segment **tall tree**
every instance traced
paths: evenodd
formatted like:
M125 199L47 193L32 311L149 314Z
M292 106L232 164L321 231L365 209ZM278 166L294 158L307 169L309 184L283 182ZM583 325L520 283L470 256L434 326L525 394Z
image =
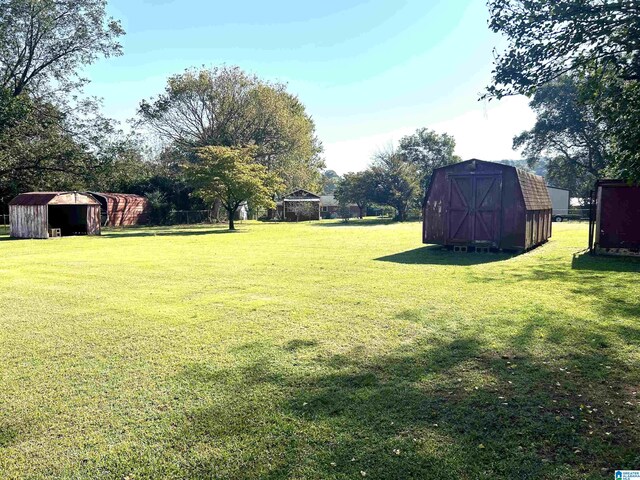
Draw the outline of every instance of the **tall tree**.
M334 194L338 183L340 182L340 175L333 170L328 169L322 172L322 190L323 194L328 195Z
M433 171L436 168L461 161L460 157L455 155L455 141L454 137L445 133L439 134L432 130L425 128L419 128L414 134L403 137L400 141L398 152L401 155L408 161L415 165L417 174L420 176L420 183L425 192L429 185Z
M235 212L243 202L250 202L253 208L260 207L271 208L275 205L273 201L274 194L281 186L275 174L269 172L267 168L255 161L255 147L240 147L208 146L197 149L197 161L184 164L186 175L190 183L195 188L194 193L211 206L215 200L220 200L228 214L229 230L235 230L234 219Z
M631 180L640 180L640 151L637 147L640 141L640 47L640 2L615 0L489 0L490 29L507 36L508 44L504 52L496 56L493 81L485 96L499 98L506 95L518 94L533 95L538 88L566 74L587 79L580 99L583 104L592 108L598 119L608 123L606 137L612 151L611 166L615 167L615 172Z
M123 32L119 23L106 15L106 1L100 0L0 0L0 203L21 190L45 188L81 188L95 171L102 154L114 146L116 130L113 123L99 115L97 102L91 99L75 100L69 93L77 94L85 80L79 77L78 71L101 56L120 55L121 47L117 39Z
M493 75L493 83L488 89L489 96L499 97L512 94L533 94L536 88L569 72L576 72L596 66L612 68L621 79L640 81L640 2L615 0L489 0L490 27L494 32L504 34L509 42L505 52L497 55Z
M17 192L36 189L50 189L54 187L73 188L79 185L80 179L87 173L88 161L84 151L68 132L63 128L61 114L52 104L36 105L25 95L18 97L5 95L4 99L14 106L10 109L17 109L21 112L8 122L6 116L3 127L0 131L0 199L5 205Z
M101 55L105 57L122 54L122 49L117 40L124 32L119 22L105 15L106 0L0 0L0 87L9 90L13 96L18 96L26 89L33 93L42 94L52 88L67 91L83 81L76 76L80 68L92 63Z
M396 220L405 221L409 207L418 200L421 191L420 178L416 166L408 161L394 149L379 152L374 156L374 160L370 170L372 181L372 187L369 197L373 202L393 207L397 211Z
M607 138L607 123L599 119L592 105L581 102L582 80L566 75L537 89L530 103L537 117L533 128L520 134L514 138L514 148L522 148L530 167L535 167L541 158L550 158L547 167L549 180L558 186L570 189L575 196L588 197L588 190L584 187L599 178L611 163L611 151Z
M335 196L340 204L347 204L351 203L357 205L359 209L359 217L363 218L367 205L370 201L375 185L374 177L369 169L364 171L354 173L352 172L346 173L339 182L335 190Z
M255 156L259 163L278 175L288 188L294 187L316 189L320 186L320 174L324 164L321 157L322 147L315 135L315 124L298 98L287 92L284 85L266 82L235 67L222 67L208 70L188 70L181 74L170 77L164 93L153 99L141 102L139 110L140 119L166 141L187 152L206 146L256 146Z

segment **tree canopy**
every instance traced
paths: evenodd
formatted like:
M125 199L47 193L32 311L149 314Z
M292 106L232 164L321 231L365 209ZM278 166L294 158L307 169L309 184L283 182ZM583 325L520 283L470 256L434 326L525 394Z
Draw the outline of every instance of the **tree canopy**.
M244 147L255 146L255 158L270 171L278 175L287 188L309 188L315 190L320 187L321 173L324 163L321 157L322 147L315 135L315 124L298 98L287 92L284 85L267 82L244 72L237 67L220 67L200 70L189 70L169 78L164 93L150 100L142 101L138 111L140 119L162 138L183 151L192 152L204 146Z
M105 174L108 167L131 153L129 142L120 136L114 122L100 115L98 102L94 99L78 99L79 89L85 81L78 76L79 70L102 56L120 55L122 49L117 38L124 33L119 23L106 15L106 2L101 0L0 0L0 203L4 203L19 191L42 189L63 189L80 188L90 182L95 184L93 175L104 173L103 180L113 178L117 172L113 169Z
M509 43L505 51L496 56L493 84L488 88L488 95L498 97L513 94L533 95L536 88L567 73L598 67L612 68L619 77L625 80L640 81L640 3L636 1L586 0L489 0L490 29L507 37Z
M389 149L377 153L370 168L370 174L372 178L372 189L370 195L371 200L376 203L393 207L397 213L397 220L406 221L409 207L418 200L421 192L420 177L417 168L413 163L409 162L396 149Z
M601 123L604 139L611 153L607 159L610 173L640 182L640 47L640 1L586 0L489 0L490 27L493 31L504 34L508 41L507 49L496 56L492 85L488 87L485 97L500 98L506 95L521 94L531 96L545 85L564 76L571 76L578 87L577 102L594 116L595 121Z
M362 217L367 206L373 204L384 205L396 210L396 219L403 221L407 219L409 210L420 206L434 169L461 160L454 153L456 139L445 133L440 134L427 128L419 128L414 134L405 136L400 140L398 148L390 148L376 152L368 169L361 172L345 174L339 182L335 191L335 196L341 204L354 203L358 206Z
M580 98L581 85L573 77L564 76L537 89L530 103L531 108L536 112L537 118L533 128L518 135L514 140L514 148L523 148L523 153L527 159L530 167L535 167L540 158L548 158L548 180L557 186L570 189L574 196L587 197L590 187L596 179L602 176L611 163L611 149L607 141L607 128L605 122L599 120L593 106L583 103Z
M417 175L420 177L420 184L425 192L429 185L433 171L436 168L460 161L460 157L455 155L455 141L454 137L445 133L440 134L432 130L425 128L419 128L414 134L405 136L400 140L399 144L398 153L415 166Z
M358 206L360 213L360 218L364 217L365 210L374 195L375 181L374 176L370 170L353 173L353 172L346 173L338 183L335 190L335 196L340 204L345 204L352 203Z
M329 169L322 172L322 192L326 195L334 194L338 183L340 182L340 175L333 170Z
M229 229L234 231L234 215L239 206L244 202L251 202L253 207L274 207L273 196L281 187L278 178L263 165L255 161L256 147L242 147L209 146L197 148L197 161L186 163L183 167L189 182L194 188L194 194L203 199L207 204L212 205L214 201L220 200L228 215Z
M32 93L44 94L45 89L55 88L57 93L76 86L78 69L92 63L101 55L105 57L122 54L122 49L117 38L125 33L119 22L105 15L106 0L0 0L0 88L7 90L14 96L19 96L26 88Z

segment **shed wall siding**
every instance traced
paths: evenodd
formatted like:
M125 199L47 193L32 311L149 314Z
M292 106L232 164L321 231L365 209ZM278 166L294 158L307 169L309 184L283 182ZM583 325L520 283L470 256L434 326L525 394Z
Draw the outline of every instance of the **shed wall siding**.
M44 239L48 238L48 207L45 205L12 205L10 208L10 236L16 238L37 238Z
M148 216L148 201L144 198L137 199L125 198L115 198L117 199L107 198L107 221L109 226L129 226L146 223Z
M621 182L617 184L606 184L598 186L597 193L596 246L601 249L623 249L636 251L640 250L640 186L630 186Z
M99 205L90 205L87 209L87 235L100 235L101 231L100 224L100 217L101 211Z

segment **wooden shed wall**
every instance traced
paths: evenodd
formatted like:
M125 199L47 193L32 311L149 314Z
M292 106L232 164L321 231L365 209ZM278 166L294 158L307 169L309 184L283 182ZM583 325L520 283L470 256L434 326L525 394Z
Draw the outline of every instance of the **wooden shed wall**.
M48 232L48 205L10 205L9 209L10 223L10 236L16 238L34 238L45 239L49 237Z
M148 200L143 197L136 197L129 196L125 197L107 197L107 224L110 226L130 226L147 223L148 219Z
M434 172L431 185L424 204L423 242L446 245L475 243L452 240L452 226L451 207L452 189L452 177L461 179L474 177L485 179L486 186L495 180L493 196L493 212L484 212L484 223L490 224L492 238L477 243L488 244L495 248L512 249L525 249L525 208L519 188L517 176L514 169L503 165L489 162L463 162L439 169ZM476 205L468 207L475 213ZM477 202L483 202L480 197Z
M596 237L596 247L600 250L604 249L606 253L614 253L605 250L619 250L623 253L638 253L640 249L640 186L631 186L621 182L610 181L604 180L597 187L597 212L595 233Z
M144 197L132 194L100 193L90 192L101 203L101 221L104 226L120 227L137 225L147 223L149 219L149 201Z
M551 236L552 214L551 210L526 211L526 221L525 244L526 249L532 248L548 240Z
M87 235L100 235L101 233L100 219L101 213L100 205L87 205Z

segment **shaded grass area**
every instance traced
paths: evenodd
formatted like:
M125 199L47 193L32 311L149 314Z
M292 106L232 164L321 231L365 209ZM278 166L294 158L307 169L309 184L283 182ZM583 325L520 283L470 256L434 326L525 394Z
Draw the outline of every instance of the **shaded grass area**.
M403 252L385 256L376 259L376 260L403 264L438 265L452 265L465 266L504 261L514 255L503 253L467 254L457 253L440 246L434 245L428 245Z
M325 222L293 225L248 223L237 234L211 235L212 227L141 229L108 232L103 238L72 238L50 241L3 242L0 252L0 309L5 313L0 322L0 478L363 478L434 478L611 478L614 469L640 466L639 426L640 354L640 261L585 256L586 227L578 224L555 225L551 242L524 255L458 254L419 244L420 224L353 223L318 229Z

